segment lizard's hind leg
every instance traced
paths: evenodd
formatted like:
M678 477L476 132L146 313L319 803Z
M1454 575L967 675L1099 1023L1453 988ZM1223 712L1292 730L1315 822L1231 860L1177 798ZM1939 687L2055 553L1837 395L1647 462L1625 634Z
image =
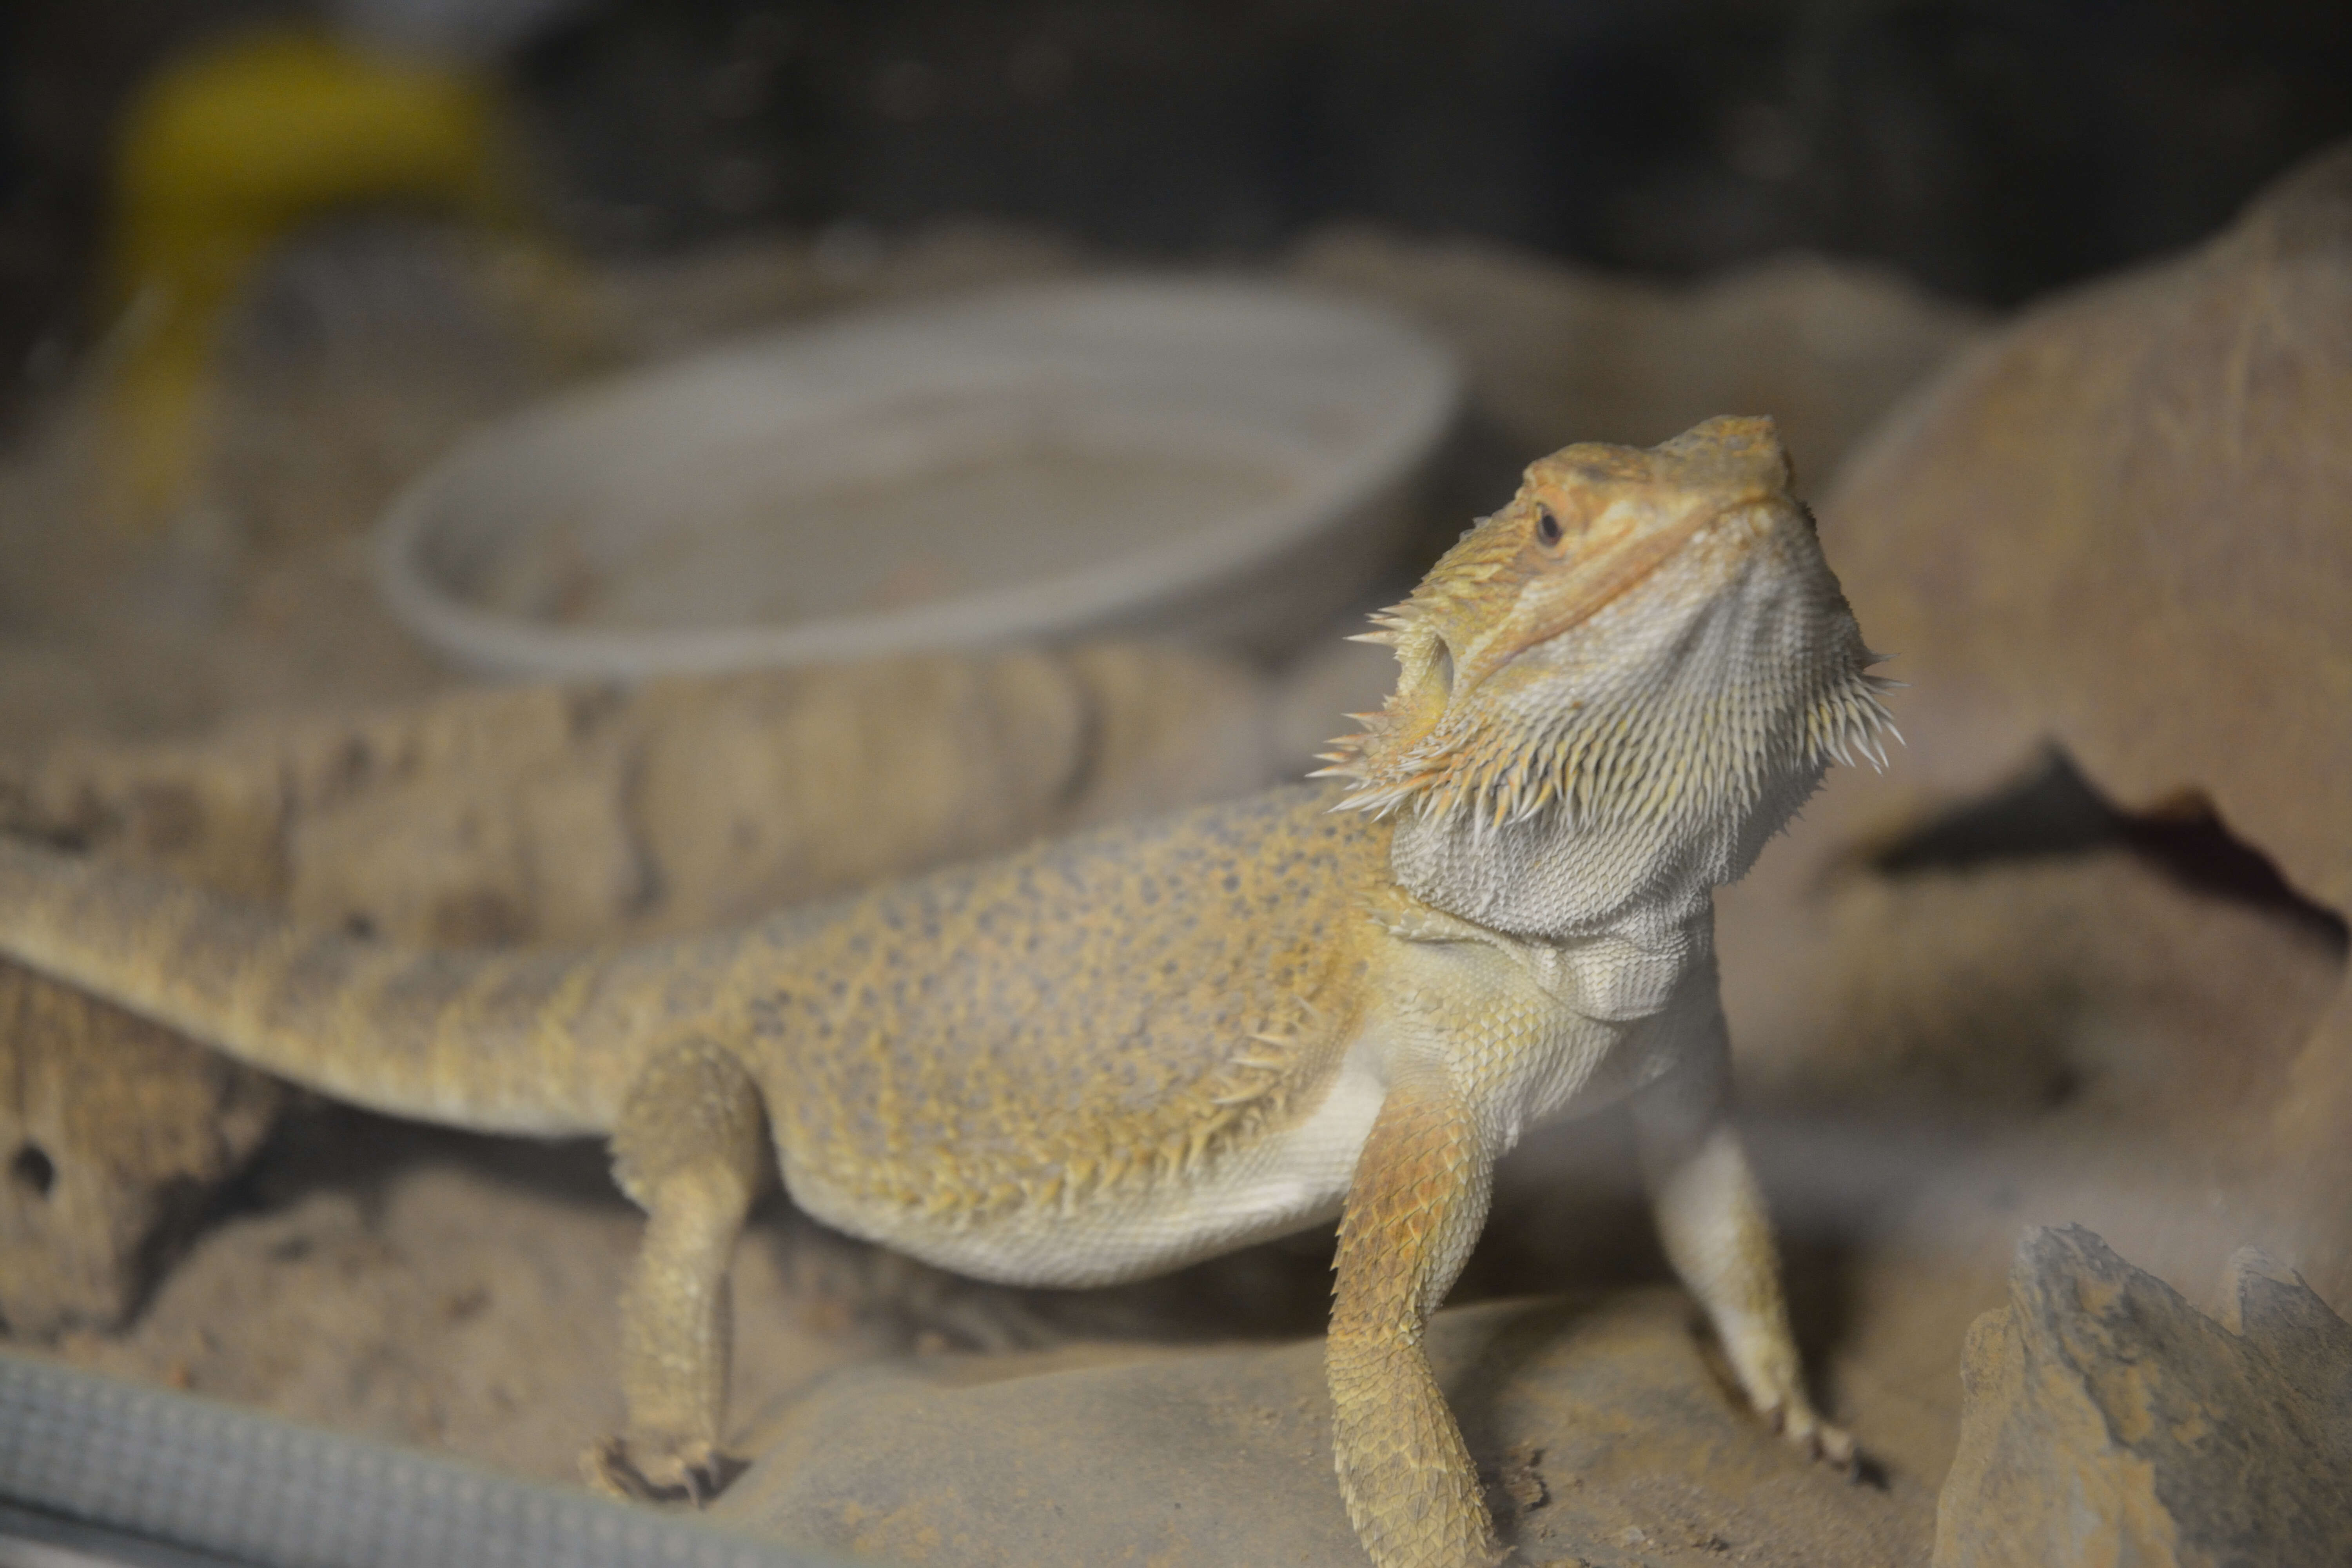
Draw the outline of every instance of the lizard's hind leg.
M730 1263L746 1216L769 1169L761 1100L755 1084L736 1058L714 1044L698 1038L666 1048L650 1060L630 1089L613 1137L615 1178L648 1215L646 1234L622 1302L622 1384L626 1408L626 1428L583 1457L588 1479L601 1489L643 1499L704 1500L730 1479L730 1466L719 1447L730 1357Z

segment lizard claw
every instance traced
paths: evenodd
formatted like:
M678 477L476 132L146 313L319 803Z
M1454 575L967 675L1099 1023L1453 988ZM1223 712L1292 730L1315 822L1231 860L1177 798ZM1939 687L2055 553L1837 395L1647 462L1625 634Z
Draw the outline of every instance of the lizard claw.
M582 1457L582 1471L589 1485L600 1492L631 1500L651 1502L686 1502L698 1508L715 1497L744 1468L741 1462L724 1454L709 1441L666 1438L633 1439L616 1435L601 1441Z
M1775 1404L1762 1412L1775 1433L1811 1459L1830 1464L1853 1479L1860 1474L1860 1464L1856 1445L1849 1433L1826 1422L1803 1405Z

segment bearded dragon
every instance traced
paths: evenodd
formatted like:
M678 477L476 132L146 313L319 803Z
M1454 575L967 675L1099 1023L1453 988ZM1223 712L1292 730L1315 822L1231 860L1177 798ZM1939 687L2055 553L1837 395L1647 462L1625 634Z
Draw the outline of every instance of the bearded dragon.
M715 934L572 954L407 952L289 921L29 843L0 844L0 952L302 1084L382 1111L507 1134L611 1133L618 1182L649 1215L623 1307L625 1429L591 1451L593 1478L635 1494L704 1496L722 1483L730 1254L773 1160L793 1201L823 1222L967 1275L1029 1285L1090 1286L1132 1279L1340 1217L1328 1359L1338 1475L1353 1526L1381 1568L1464 1568L1500 1554L1472 1460L1423 1353L1421 1337L1483 1226L1495 1163L1534 1125L1630 1096L1667 1256L1707 1311L1752 1405L1808 1452L1847 1464L1853 1446L1809 1404L1788 1327L1768 1218L1727 1110L1727 1047L1712 947L1712 889L1739 876L1837 759L1882 755L1880 682L1767 419L1717 418L1653 449L1577 444L1534 463L1509 505L1475 524L1373 632L1401 661L1395 695L1329 755L1328 781L1048 844Z

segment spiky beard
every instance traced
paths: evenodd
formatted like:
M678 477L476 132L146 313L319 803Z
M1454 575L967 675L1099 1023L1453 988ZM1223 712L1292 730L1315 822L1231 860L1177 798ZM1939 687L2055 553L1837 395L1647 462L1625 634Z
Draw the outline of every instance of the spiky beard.
M1355 780L1339 807L1401 818L1398 871L1416 893L1468 918L1533 930L1598 917L1673 874L1711 885L1735 879L1814 788L1831 762L1885 761L1882 737L1894 731L1880 692L1895 684L1868 672L1874 661L1826 566L1812 560L1748 561L1726 578L1694 570L1613 604L1551 643L1529 649L1467 693L1444 695L1444 643L1409 601L1381 619L1405 668L1397 691L1360 734L1336 742L1326 773ZM1525 889L1468 884L1492 867L1492 879L1517 878Z
M1420 738L1391 753L1382 745L1391 715L1370 715L1367 731L1337 742L1325 773L1359 781L1339 805L1383 817L1409 808L1417 817L1498 829L1556 810L1572 825L1635 817L1668 826L1684 816L1717 816L1761 798L1774 781L1835 763L1885 762L1882 738L1893 729L1880 693L1896 684L1861 668L1773 670L1769 660L1726 679L1720 660L1701 656L1664 671L1636 669L1630 678L1601 679L1564 703L1524 688L1495 695L1473 694Z

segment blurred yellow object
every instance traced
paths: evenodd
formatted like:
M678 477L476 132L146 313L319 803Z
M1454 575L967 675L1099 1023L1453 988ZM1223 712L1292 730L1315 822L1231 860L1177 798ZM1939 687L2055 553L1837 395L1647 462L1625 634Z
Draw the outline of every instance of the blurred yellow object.
M522 213L497 95L489 84L459 66L364 53L320 32L269 31L247 35L165 66L127 110L119 142L109 307L129 342L113 393L110 475L116 515L148 525L187 497L210 414L212 367L224 314L268 247L291 232L337 208L365 205L422 207L511 228Z

